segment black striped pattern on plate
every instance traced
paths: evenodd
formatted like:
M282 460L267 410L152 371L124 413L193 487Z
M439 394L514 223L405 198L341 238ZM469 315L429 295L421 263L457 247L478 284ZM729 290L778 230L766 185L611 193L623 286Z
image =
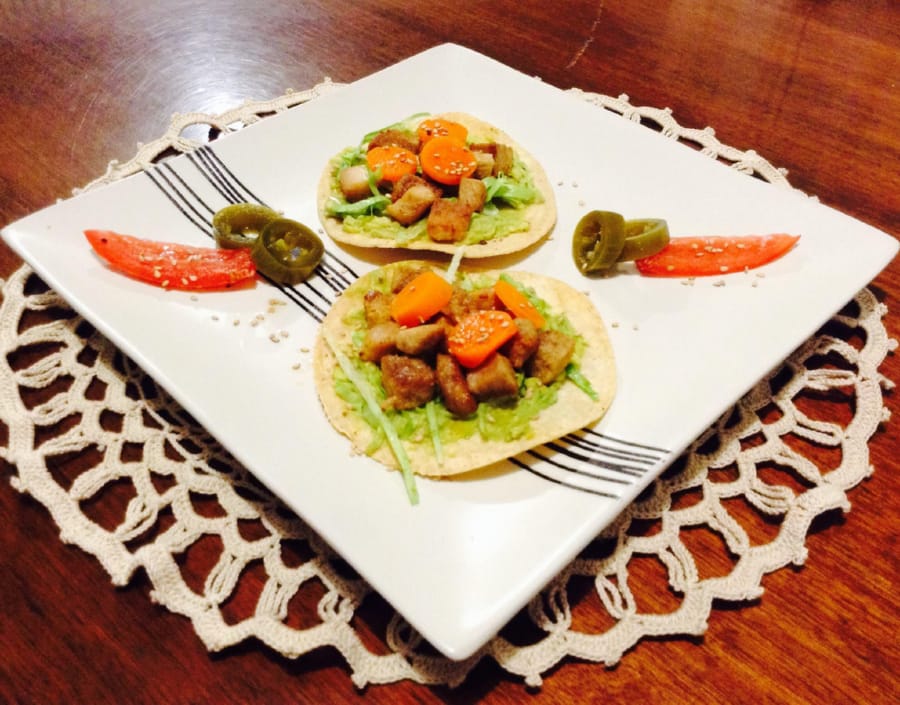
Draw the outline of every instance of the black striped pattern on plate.
M143 172L189 222L209 238L213 239L212 218L216 212L227 205L248 202L268 205L245 185L207 144L192 152L186 153L187 162L194 167L192 174L177 171L169 159ZM316 321L321 322L339 294L358 276L351 267L326 248L325 255L310 278L296 286L284 286L268 280ZM202 177L197 183L196 176Z

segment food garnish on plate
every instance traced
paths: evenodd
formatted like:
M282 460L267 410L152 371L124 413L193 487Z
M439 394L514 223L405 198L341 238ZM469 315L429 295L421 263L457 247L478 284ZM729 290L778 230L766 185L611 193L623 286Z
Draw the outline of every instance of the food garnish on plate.
M328 163L320 180L317 199L320 219L326 232L338 242L364 247L395 248L453 253L463 244L468 258L495 256L519 251L543 239L555 225L557 212L554 194L545 172L536 159L502 130L467 113L456 112L437 115L417 115L363 136L358 145L345 148Z

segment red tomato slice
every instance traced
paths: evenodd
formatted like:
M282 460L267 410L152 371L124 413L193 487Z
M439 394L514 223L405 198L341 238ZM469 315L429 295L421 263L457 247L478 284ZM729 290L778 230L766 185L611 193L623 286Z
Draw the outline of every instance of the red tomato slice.
M719 275L751 269L770 263L787 253L799 239L799 236L780 233L767 235L692 237L672 238L666 247L658 253L634 262L641 275L663 277L682 277Z
M136 279L168 289L195 290L228 288L251 279L255 276L256 270L248 248L234 249L219 249L211 247L199 247L142 239L105 230L87 230L83 232L96 253L117 270Z

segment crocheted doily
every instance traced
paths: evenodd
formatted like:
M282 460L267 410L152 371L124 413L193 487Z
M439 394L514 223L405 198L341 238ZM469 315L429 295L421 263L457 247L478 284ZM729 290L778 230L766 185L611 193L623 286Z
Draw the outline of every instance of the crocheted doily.
M719 420L498 635L468 660L456 662L439 656L395 613L386 625L366 623L365 604L378 599L301 519L290 513L142 371L77 315L24 264L2 284L0 319L0 417L10 431L0 455L16 468L11 484L44 504L59 527L61 539L97 557L116 585L126 585L140 568L149 576L152 600L188 618L208 650L217 651L253 637L287 657L298 657L327 644L342 654L357 685L408 680L459 685L480 660L489 658L530 685L539 685L543 674L568 656L613 665L643 637L702 635L715 599L733 603L759 598L763 575L806 558L805 539L812 520L823 511L849 508L847 492L871 473L867 441L888 415L881 394L892 384L877 371L887 352L895 347L881 321L887 310L868 288ZM248 102L224 115L176 114L166 135L144 146L127 163L114 163L89 189L146 168L169 154L197 149L201 143L186 134L230 132L341 87L327 79L313 89L262 102ZM615 98L572 90L589 102L686 143L753 176L790 189L784 174L758 155L721 144L712 131L680 127L668 110L631 106L627 96ZM246 570L261 575L264 583L253 614L236 619L225 611ZM195 544L214 536L222 547L218 562L200 576L183 574L183 558ZM89 505L106 500L109 487L130 483L129 498L116 526L100 525ZM803 399L831 391L847 406L835 421L809 417ZM289 618L295 595L313 585L320 595L315 613ZM803 454L803 442L834 449L835 467L818 467ZM88 469L72 479L57 471L60 464L73 457L89 458ZM759 521L740 523L729 510L737 501L752 509ZM716 537L724 567L706 570L711 537ZM579 619L580 606L602 606L609 620ZM633 579L654 558L661 580ZM198 497L217 506L215 512L203 511ZM697 544L698 528L708 537Z

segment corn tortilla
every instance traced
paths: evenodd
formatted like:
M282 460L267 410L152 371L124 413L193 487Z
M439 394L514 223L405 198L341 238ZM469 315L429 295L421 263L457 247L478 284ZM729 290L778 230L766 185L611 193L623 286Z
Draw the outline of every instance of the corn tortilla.
M520 211L529 224L528 230L514 232L485 241L466 245L465 257L470 258L482 258L517 252L537 243L549 233L556 222L557 211L554 193L546 173L537 160L502 130L469 114L457 112L449 112L434 116L461 123L468 128L470 136L482 141L507 144L514 149L517 159L526 165L532 177L534 187L541 193L542 200L526 206ZM371 248L400 248L454 254L459 247L458 243L447 243L435 242L428 239L418 239L402 244L393 239L360 233L349 232L344 229L342 220L328 214L326 210L327 202L334 192L334 174L336 165L333 159L326 167L318 184L317 201L319 217L325 232L336 241L350 245Z
M563 312L587 345L580 361L581 370L599 396L594 400L568 380L559 386L556 404L542 410L532 422L530 435L509 441L483 440L477 432L470 437L443 444L443 462L439 463L429 440L404 444L414 472L419 475L435 477L456 475L495 463L594 423L606 413L615 395L616 371L612 347L604 324L599 314L585 295L560 281L533 273L509 272L510 278L534 290L556 313ZM373 271L357 280L338 300L323 321L314 349L314 378L321 405L331 424L351 441L354 452L364 454L374 435L373 429L336 393L333 378L337 361L328 341L346 354L352 355L350 339L353 329L344 323L345 318L364 307L363 297L380 277L389 276L393 268L409 266L410 262L399 262ZM396 468L398 464L389 446L385 442L371 454L374 459L389 467ZM497 278L501 272L492 271L478 274Z

